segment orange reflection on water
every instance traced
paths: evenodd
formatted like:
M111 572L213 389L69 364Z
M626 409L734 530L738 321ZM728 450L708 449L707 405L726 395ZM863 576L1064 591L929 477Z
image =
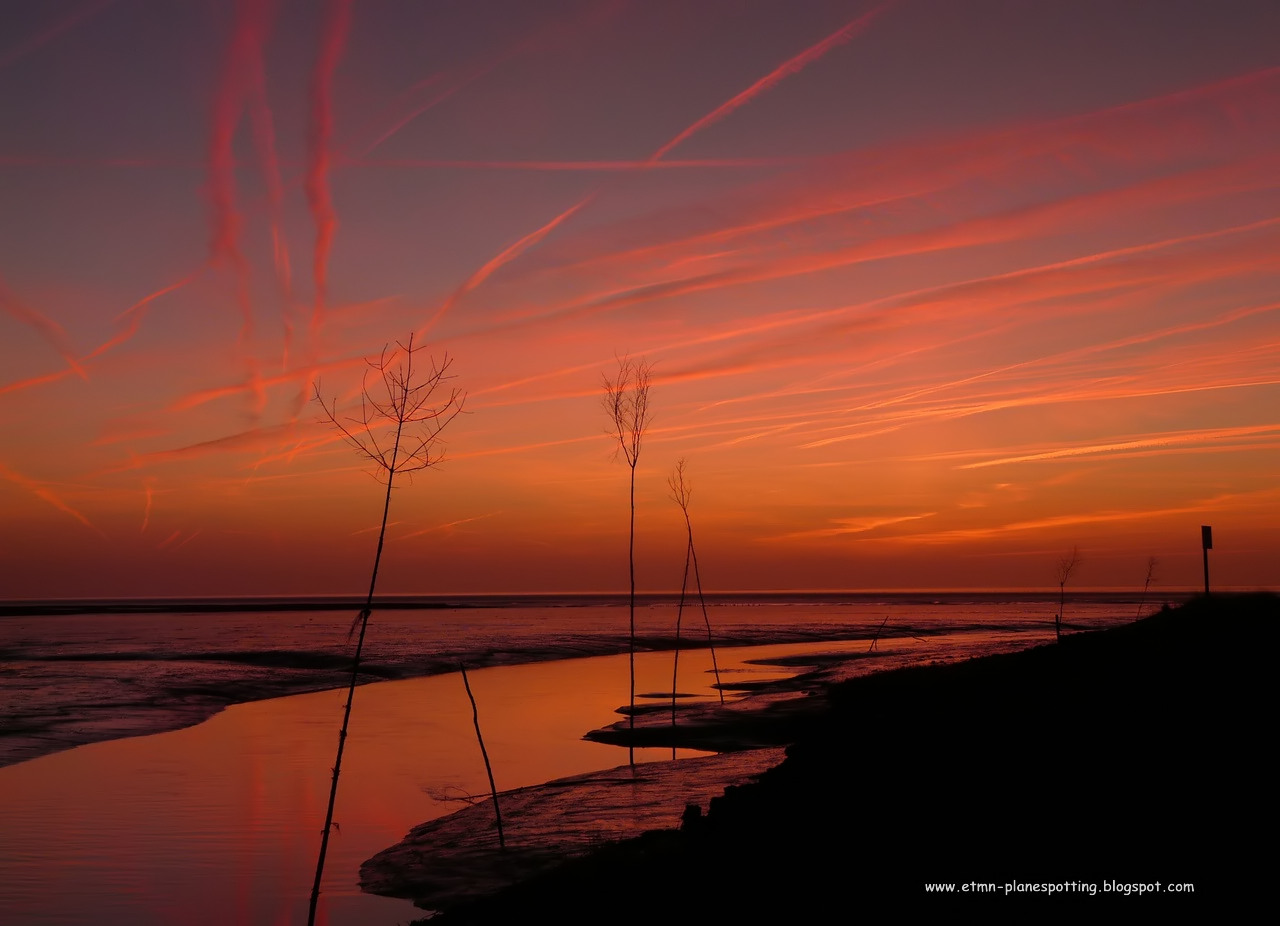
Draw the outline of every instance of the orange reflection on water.
M0 849L0 908L15 921L49 924L221 924L229 922L298 922L305 916L346 692L327 691L230 707L202 724L175 732L96 743L0 769L6 804L0 813L6 838ZM413 825L457 810L459 796L487 794L488 786L462 681L456 674L368 685L356 690L323 886L321 911L333 925L403 922L416 914L409 903L360 893L356 884L360 862L400 840ZM581 739L585 732L620 719L615 710L628 702L627 657L622 655L469 671L498 788L505 790L624 764L626 750ZM637 693L671 692L671 653L637 654ZM680 690L712 697L709 653L682 654ZM668 759L670 749L636 750L637 761Z

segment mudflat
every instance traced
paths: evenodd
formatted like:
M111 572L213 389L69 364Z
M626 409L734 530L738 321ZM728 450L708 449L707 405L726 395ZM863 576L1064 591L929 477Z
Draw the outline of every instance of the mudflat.
M1089 910L1100 904L1230 907L1267 890L1267 854L1253 848L1269 840L1274 783L1275 660L1280 598L1261 593L1201 598L1112 630L1067 635L1054 645L947 665L912 668L827 684L812 695L818 708L798 711L786 759L746 784L731 785L679 825L606 845L500 890L450 905L432 924L515 922L517 918L569 923L696 922L710 915L736 922L811 922L884 910L978 902L992 913L1031 901ZM768 740L779 740L779 716L741 711L743 741L753 740L752 722L766 723ZM655 729L643 730L648 745L658 738Z

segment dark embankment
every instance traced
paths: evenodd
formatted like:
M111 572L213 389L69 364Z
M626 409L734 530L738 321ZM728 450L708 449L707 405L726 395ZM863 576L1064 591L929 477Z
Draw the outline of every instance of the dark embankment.
M679 831L657 832L607 848L500 894L450 911L432 922L444 924L544 921L567 923L815 922L900 909L976 902L994 913L1034 899L1086 910L1121 903L1138 915L1151 905L1234 904L1267 888L1275 769L1275 659L1280 598L1260 594L1201 599L1122 628L1066 637L1061 644L953 665L904 670L847 682L830 691L830 710L787 750L788 758L754 784L732 789ZM940 897L925 890L929 882L994 883L994 892ZM1053 894L1022 889L1006 896L1006 883L1060 887ZM1194 894L1167 892L1178 883L1193 883Z

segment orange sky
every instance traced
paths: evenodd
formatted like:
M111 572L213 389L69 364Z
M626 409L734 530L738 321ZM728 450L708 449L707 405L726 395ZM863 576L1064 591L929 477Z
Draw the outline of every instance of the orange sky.
M448 427L445 463L394 494L382 592L625 591L628 467L612 454L599 383L626 354L654 363L653 420L637 468L639 588L679 588L685 535L665 481L681 456L693 485L692 516L704 584L713 589L1056 588L1055 562L1079 547L1078 587L1140 588L1153 555L1158 589L1200 584L1199 525L1215 526L1214 582L1249 587L1280 585L1280 52L1280 7L1273 3L1046 2L506 2L14 0L0 10L0 88L7 124L0 150L0 494L1 597L362 593L382 507L379 487L321 419L312 384L346 404L357 395L362 358L412 333L452 360L468 413Z

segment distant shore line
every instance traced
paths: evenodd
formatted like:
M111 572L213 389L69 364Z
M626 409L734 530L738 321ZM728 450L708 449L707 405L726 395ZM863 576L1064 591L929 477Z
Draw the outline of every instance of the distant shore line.
M364 599L344 596L299 596L229 597L199 597L112 599L17 599L0 601L0 617L115 614L357 611L364 607ZM1004 590L931 590L755 592L715 592L704 595L707 604L716 606L787 604L839 605L872 603L878 601L936 603L978 601L1009 602L1057 602L1058 591ZM374 610L449 610L536 607L627 607L628 597L624 594L570 593L490 594L480 593L452 595L396 595L375 597ZM1073 600L1130 604L1139 600L1181 602L1198 593L1194 588L1170 587L1143 593L1130 589L1075 590L1069 593ZM636 602L644 607L676 605L679 592L638 593ZM1223 589L1223 593L1259 591L1255 589Z

